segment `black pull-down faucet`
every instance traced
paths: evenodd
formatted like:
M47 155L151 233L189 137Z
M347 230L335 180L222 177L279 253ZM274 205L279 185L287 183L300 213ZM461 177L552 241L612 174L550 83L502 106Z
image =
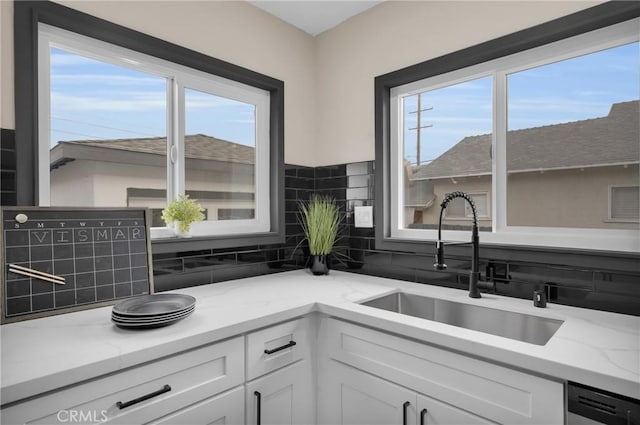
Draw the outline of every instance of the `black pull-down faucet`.
M462 198L468 202L472 210L473 217L472 236L471 240L472 250L471 270L469 280L469 297L476 298L481 298L479 287L486 289L493 288L493 284L489 282L485 283L480 281L481 275L479 271L479 239L477 217L477 212L475 204L470 195L464 192L458 191L450 193L446 196L441 204L441 208L438 227L438 239L436 245L437 250L436 255L436 262L433 266L440 271L448 268L444 262L444 243L441 236L442 221L443 213L450 201L456 198Z

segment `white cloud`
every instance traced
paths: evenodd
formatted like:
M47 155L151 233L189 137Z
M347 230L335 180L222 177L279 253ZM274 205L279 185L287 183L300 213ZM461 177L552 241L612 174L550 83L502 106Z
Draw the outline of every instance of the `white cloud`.
M514 100L510 100L508 108L510 112L537 112L552 113L560 119L563 119L557 115L558 112L571 113L577 112L588 117L597 117L606 115L611 105L600 102L589 102L582 100L577 100L560 97L554 98L549 97L545 98L522 98Z
M166 100L163 93L151 93L141 92L137 93L128 91L126 93L111 93L109 98L87 95L72 95L53 92L51 96L52 104L52 108L57 112L90 111L114 111L118 112L137 111L147 111L153 109L166 109Z
M51 67L62 67L84 65L92 65L103 64L96 60L92 59L82 56L66 52L62 52L58 50L59 51L52 51L50 58L50 63Z
M98 88L106 85L113 86L160 86L164 87L166 83L165 79L158 77L145 77L105 74L66 74L56 73L51 76L52 85L55 87L61 84L77 86L83 85L92 88Z

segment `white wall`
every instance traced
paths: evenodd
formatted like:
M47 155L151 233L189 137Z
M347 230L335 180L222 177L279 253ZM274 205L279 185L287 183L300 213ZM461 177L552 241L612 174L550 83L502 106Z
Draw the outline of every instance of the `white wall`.
M387 1L314 38L243 1L60 1L65 5L285 81L285 161L291 164L317 166L374 159L374 122L373 85L375 76L451 52L593 6L598 2L572 1ZM14 128L12 1L0 0L0 75L1 85L0 122L3 128Z

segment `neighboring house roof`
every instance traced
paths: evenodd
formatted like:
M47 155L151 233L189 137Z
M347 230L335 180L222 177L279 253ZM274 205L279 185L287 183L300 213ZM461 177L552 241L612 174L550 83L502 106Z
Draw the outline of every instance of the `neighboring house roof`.
M640 100L613 104L608 115L604 117L512 131L507 132L507 166L509 172L518 172L640 163ZM491 134L466 137L446 152L428 164L414 167L412 180L492 174Z
M165 137L157 137L155 138L119 139L103 140L89 140L61 141L52 150L52 163L56 160L60 161L62 157L67 161L79 158L79 149L86 148L108 149L112 152L120 151L124 154L125 152L159 155L166 156L166 146L167 142ZM209 160L245 164L255 164L255 148L241 144L235 143L201 134L185 135L185 155L187 159ZM56 151L61 151L56 155ZM66 150L65 154L61 152Z

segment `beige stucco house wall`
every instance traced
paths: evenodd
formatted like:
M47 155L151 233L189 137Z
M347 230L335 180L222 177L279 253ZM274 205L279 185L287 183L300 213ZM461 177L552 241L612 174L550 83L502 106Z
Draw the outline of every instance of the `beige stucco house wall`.
M638 230L638 222L633 223L611 220L609 216L610 194L610 186L621 186L638 185L638 166L617 166L525 173L510 174L508 180L508 188L507 221L510 226L539 226L585 228L609 228Z
M556 227L579 228L624 229L637 232L638 223L610 219L610 186L638 186L638 165L633 166L619 166L510 174L508 178L507 195L507 223L511 226ZM469 193L487 193L491 200L492 184L490 175L454 178L433 180L435 199L432 206L422 211L422 220L419 224L438 224L440 205L446 194L460 190ZM448 219L442 221L446 225L471 225L471 219ZM480 227L491 227L491 216L478 220Z
M54 163L54 167L51 171L51 201L53 205L115 207L147 207L158 210L166 207L166 156L149 153L134 152L106 147L87 146L80 142L65 142L52 150L54 158L65 159ZM188 158L186 162L186 191L205 208L208 219L217 219L220 209L255 209L253 197L255 192L253 168L252 164L220 164L210 160ZM67 156L63 153L70 143L74 149L68 151L74 156ZM154 225L163 225L160 221Z

